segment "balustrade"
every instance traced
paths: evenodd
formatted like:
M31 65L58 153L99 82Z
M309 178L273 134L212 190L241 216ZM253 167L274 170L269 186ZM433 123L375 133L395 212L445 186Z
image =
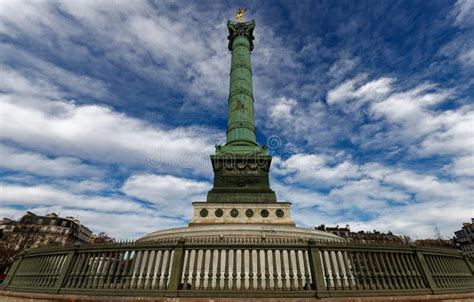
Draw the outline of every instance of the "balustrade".
M398 246L357 245L338 242L307 242L295 239L203 239L195 238L180 242L176 241L84 246L29 250L23 254L12 267L3 287L9 290L110 295L217 296L247 296L254 293L264 296L289 296L300 297L319 296L337 296L424 293L440 293L473 291L474 281L472 264L455 250Z

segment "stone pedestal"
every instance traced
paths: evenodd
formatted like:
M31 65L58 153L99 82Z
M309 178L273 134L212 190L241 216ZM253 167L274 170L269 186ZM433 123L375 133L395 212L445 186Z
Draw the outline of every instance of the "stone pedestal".
M198 202L193 202L194 211L193 216L189 224L190 226L197 225L226 224L261 224L284 225L294 226L295 224L290 215L290 209L291 203L287 202L281 202L269 204L253 203L220 203Z
M276 203L276 194L270 189L269 178L269 172L271 161L271 156L260 154L226 154L222 155L212 155L211 159L214 172L214 185L211 191L209 191L207 198L207 203L251 203L256 204L260 203L265 204L272 203Z

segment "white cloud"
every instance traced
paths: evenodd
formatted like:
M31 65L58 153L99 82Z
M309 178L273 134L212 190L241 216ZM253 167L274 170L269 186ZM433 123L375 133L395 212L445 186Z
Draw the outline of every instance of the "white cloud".
M422 84L407 90L399 92L394 85L395 79L386 77L364 82L364 74L347 81L328 93L328 103L332 105L343 102L343 110L353 115L364 114L361 116L370 117L373 123L367 123L360 129L364 130L352 134L351 140L366 149L377 147L385 148L397 145L401 148L408 148L411 153L416 156L451 155L461 155L473 152L474 146L473 107L467 105L448 110L438 110L439 106L453 98L455 93L452 89L441 89L430 83ZM368 100L366 108L359 107ZM346 102L350 100L357 100L357 102Z
M280 134L290 142L297 142L316 151L325 151L329 148L347 140L365 150L377 151L384 150L383 154L377 155L389 157L405 154L412 158L436 156L458 156L472 153L474 149L474 128L472 123L474 110L470 105L456 105L457 92L453 88L443 89L431 83L426 83L402 90L396 79L391 77L384 77L368 80L364 73L329 91L327 95L327 104L317 101L307 104L303 104L292 98L280 98L267 109L266 127ZM444 104L456 106L442 110Z
M80 216L81 221L97 231L105 231L117 237L134 237L160 228L184 225L177 215L189 219L193 197L202 199L209 188L209 183L174 177L145 174L130 176L121 188L131 197L116 193L116 181L103 179L94 165L114 164L126 175L127 169L152 170L191 175L210 175L209 154L213 152L213 145L222 139L222 133L209 128L188 126L170 129L164 125L148 123L103 106L93 105L78 105L67 98L103 98L111 95L104 83L99 80L73 73L8 45L1 45L0 50L4 55L0 61L0 72L2 77L0 103L0 138L8 143L31 151L22 151L7 147L3 147L4 166L19 173L5 178L0 188L0 201L10 213L18 213L17 208L33 209L42 212L53 210L64 215ZM148 3L126 3L120 0L114 4L92 1L68 3L23 3L1 6L0 31L13 39L24 38L35 41L38 47L54 50L58 58L73 64L87 64L92 67L98 59L106 65L118 63L145 78L194 96L191 104L182 110L206 101L213 111L226 102L215 102L217 93L223 100L227 91L221 80L228 74L229 59L225 44L220 38L226 24L219 23L220 30L210 27L206 34L196 18L188 18L188 14L199 12L180 10L176 19L170 15L150 14L151 8ZM24 173L57 177L46 184L38 184L39 180ZM91 49L75 42L85 38L99 48L92 56ZM88 172L81 181L68 181L65 177L81 174L85 168ZM131 198L141 199L151 203L149 208ZM15 68L7 67L16 61Z
M350 56L346 53L342 53L339 59L330 67L329 71L329 75L335 79L339 79L343 77L348 73L354 69L360 62L360 59L356 57L354 58Z
M366 83L357 89L354 93L354 97L364 100L377 100L391 92L394 79L387 77L383 77L376 80Z
M100 176L104 173L100 169L90 165L84 164L79 159L71 157L63 157L49 158L39 153L23 151L0 144L0 167L9 170L30 173L43 176L62 177L77 177Z
M331 105L345 101L351 100L355 97L355 93L356 89L355 86L363 80L365 79L366 75L361 75L353 79L347 81L328 91L327 96L327 103Z
M165 213L149 210L144 210L139 212L119 213L105 213L94 211L62 209L58 209L62 216L70 215L78 217L82 223L90 228L96 233L105 232L117 239L136 239L148 233L162 229L167 229L186 226L185 222L177 218L164 215ZM40 210L40 212L45 212Z
M294 99L281 98L271 107L270 108L269 113L269 117L274 120L279 122L283 121L288 121L292 119L293 119L293 113L292 111L297 107L297 103Z
M209 173L204 171L208 164L207 155L211 153L213 149L212 145L220 138L214 130L195 127L177 128L168 130L122 114L105 107L94 105L86 105L80 106L70 102L42 102L34 100L25 101L12 95L2 95L0 99L0 137L14 142L28 148L34 149L55 156L70 156L93 161L97 163L106 163L119 164L125 167L130 166L138 166L150 168L150 164L163 171L172 168L177 168L177 173L185 169L199 173ZM203 162L204 153L207 161Z
M452 237L452 231L459 227L460 221L469 220L474 187L470 181L448 180L414 171L386 166L374 162L358 165L347 159L342 158L336 163L329 161L326 156L320 155L297 154L285 161L277 161L273 171L282 177L282 181L273 181L279 199L293 202L294 213L298 223L311 227L323 223L344 225L349 222L354 229L391 231L421 238L432 238L434 226L438 225L443 231L443 236ZM313 191L322 183L326 185L325 194ZM361 212L367 217L361 219ZM342 167L351 167L351 169L342 169ZM331 173L337 169L339 173ZM442 213L447 208L446 215Z
M386 202L398 203L405 204L409 202L410 196L403 190L394 187L389 183L385 184L377 180L367 178L359 180L346 182L343 186L333 189L328 196L337 200L341 200L346 203L340 209L347 207L347 208L356 207L368 211L372 211L378 208L378 206L383 207L387 206ZM346 202L351 200L351 204Z
M146 2L136 3L119 1L109 2L85 1L57 3L21 3L17 5L5 5L0 13L0 29L7 35L13 37L27 37L43 47L52 50L65 60L80 63L92 64L98 60L104 65L119 64L141 76L174 90L178 90L192 96L193 105L200 103L210 110L222 109L225 103L214 101L219 98L225 98L227 91L221 80L228 74L229 57L226 48L226 42L222 43L222 32L226 32L225 23L211 22L204 28L200 22L204 13L211 19L221 18L221 10L202 11L191 5L184 9L176 10L166 3L161 3L158 10ZM78 41L84 40L94 43L95 52ZM80 85L93 94L92 86ZM63 81L74 83L67 76ZM198 18L189 17L198 14L202 17ZM189 106L182 106L184 110Z
M2 33L16 36L20 30L26 30L32 34L30 35L40 38L42 33L44 33L45 29L54 28L63 29L57 32L61 33L68 30L70 27L61 20L55 20L49 17L52 12L53 6L49 4L41 2L27 3L29 2L13 2L7 1L2 4L0 11L0 28ZM14 13L16 12L22 12L20 13Z
M420 120L420 124L426 124L431 123L437 126L437 131L433 131L420 143L418 152L422 155L461 155L472 154L474 151L474 109L472 106L464 106L456 110L448 110L438 114L427 115L427 116Z
M0 74L3 79L0 84L0 89L4 92L15 92L21 95L25 95L34 97L38 96L43 97L58 98L62 93L58 88L47 81L37 78L33 79L25 77L19 72L8 67L0 65Z
M115 187L113 182L105 182L100 178L93 177L88 179L78 181L74 180L56 179L51 182L60 187L70 192L75 194L82 193L89 194L93 193L98 194L102 192L114 191Z
M454 24L461 27L466 27L474 25L474 2L471 0L457 0L457 1L454 6L454 7L450 13L450 15L454 17Z
M474 188L471 183L458 180L444 180L432 175L419 173L408 170L394 169L386 169L373 173L373 165L369 168L365 167L361 168L385 186L401 194L399 199L402 203L397 206L375 207L371 208L379 216L364 223L375 228L389 230L402 234L406 234L420 238L432 238L434 226L438 225L443 231L444 237L452 237L452 232L458 228L462 221L468 220L472 215L472 197L474 193ZM375 196L383 196L376 192ZM394 201L393 197L387 199ZM354 202L358 201L357 197Z
M460 53L458 58L461 63L465 66L474 66L474 48L472 48Z
M38 58L24 51L7 44L0 44L0 51L2 55L0 58L0 74L3 80L0 84L0 88L3 93L14 93L23 96L46 98L52 98L56 99L70 95L85 95L89 97L102 98L110 95L105 83L100 80L71 72L51 63ZM14 69L7 66L15 61Z
M143 210L144 208L139 204L122 197L113 197L94 195L74 194L51 185L28 185L30 186L0 183L0 200L3 205L20 206L47 206L51 207L58 206L67 206L71 208L86 209L91 209L99 211L120 212L125 212Z
M0 96L0 137L17 144L24 148L37 150L49 157L71 157L98 163L118 164L124 168L130 167L155 168L161 173L172 170L177 173L187 172L210 175L208 154L213 152L213 145L222 140L222 133L206 128L192 126L172 129L162 125L154 125L99 105L79 105L65 100L71 91L76 95L99 97L110 94L103 83L94 79L72 73L10 46L4 44L0 49L5 55L3 60L5 64L13 58L18 61L16 70L3 66L0 73L6 80L0 83L0 89L5 93ZM103 39L101 45L107 48L105 52L110 58L99 58L106 63L108 59L128 63L140 73L150 69L148 62L136 61L153 55L158 61L173 65L166 68L153 68L154 72L163 73L159 78L160 83L168 82L174 86L181 82L189 88L189 82L169 75L191 69L189 76L203 82L195 90L203 94L204 88L212 90L220 86L224 64L216 60L215 55L228 59L224 43L208 42L195 38L202 36L197 26L187 25L168 16L149 15L149 7L147 3L129 5L119 1L113 6L103 3L82 1L75 3L37 3L33 4L21 3L22 9L16 6L6 5L0 14L4 17L1 22L8 35L26 35L32 38L45 37L37 43L46 43L52 33L64 43L87 33L87 40ZM73 54L76 48L70 45L54 51L59 54ZM56 13L59 8L77 20L82 26L75 25L70 19ZM211 61L221 69L207 65L204 59ZM84 52L82 59L96 60ZM199 99L194 98L194 104L188 108L198 105ZM10 12L20 10L24 15ZM124 27L112 25L125 23Z
M354 78L346 81L328 92L327 95L327 101L329 105L332 105L349 101L355 99L359 101L363 101L376 100L387 95L391 91L394 80L393 78L385 77L380 78L369 82L363 83L367 76L368 75L362 74Z
M471 32L467 31L466 33L459 34L457 37L448 42L442 47L439 50L439 54L444 57L448 58L450 62L458 64L468 72L471 71L474 64L474 45L473 36Z
M109 70L115 70L117 64L131 73L171 90L185 95L184 104L180 104L180 110L186 112L204 111L213 112L225 112L226 102L218 101L227 99L228 89L228 81L221 80L228 78L230 59L225 36L227 29L224 21L232 14L232 9L225 4L219 2L209 3L203 6L190 3L176 10L174 2L162 2L158 7L147 2L131 2L69 1L57 3L50 2L22 3L5 5L0 13L0 29L5 35L17 39L23 38L31 40L43 50L52 52L63 61L77 65L88 64L93 70L94 64L104 66ZM254 81L257 101L256 108L263 108L274 99L274 87L288 84L295 74L282 73L281 68L295 70L305 67L295 59L296 54L287 47L287 42L274 33L274 26L263 23L264 18L258 18L259 9L253 13L259 20L255 33L258 50L253 53Z
M466 202L470 200L473 192L469 185L460 181L454 182L443 180L431 175L424 175L408 171L398 171L385 176L384 181L393 185L401 186L408 192L417 194L417 200L419 201L428 202L436 200L447 202L457 202L462 201Z
M431 92L435 87L432 85L424 85L420 85L410 90L398 93L394 93L385 99L373 104L371 108L373 113L377 115L382 115L392 122L399 122L401 123L418 119L420 115L423 115L431 106L436 105L446 100L450 93L446 91L437 91Z
M109 196L102 196L100 191L107 187L103 183L87 180L76 183L65 181L59 181L57 185L23 185L0 183L0 216L13 216L17 219L26 212L20 208L27 209L41 215L51 212L59 213L63 216L73 216L79 218L81 222L96 232L104 231L117 238L136 238L150 232L160 229L184 226L191 217L192 213L192 201L205 199L205 194L210 188L210 184L207 182L175 177L170 175L139 174L129 177L122 186L122 190L126 195L113 194ZM151 203L152 207L147 207L131 199L136 198Z
M358 178L359 174L358 168L359 167L348 161L344 161L330 165L330 159L326 156L311 154L295 154L286 160L281 162L278 168L279 173L287 173L286 181L293 183L303 183L315 187L321 187L334 186L350 179Z
M430 91L435 88L431 85L421 85L410 90L398 93L394 93L385 99L378 102L372 103L369 110L375 118L384 117L386 121L393 125L401 127L392 129L398 132L398 136L405 142L415 139L423 139L424 136L442 129L444 125L439 117L439 114L434 110L430 110L433 106L445 101L451 95L446 91Z
M1 205L0 206L0 219L4 217L15 220L15 219L19 219L21 216L25 214L25 211L21 209L10 207L4 206L3 204Z
M474 155L472 154L455 158L451 164L446 167L446 169L454 175L459 176L474 177Z
M181 178L170 175L141 174L139 175L133 175L128 178L123 185L121 190L129 196L155 204L159 208L161 213L169 215L188 216L189 219L192 212L191 201L202 201L206 200L206 194L211 188L211 184L204 181L198 181L193 179Z
M350 125L343 120L340 116L329 111L327 106L323 102L319 101L312 102L306 105L298 103L296 100L289 98L279 98L268 107L266 109L267 117L265 120L265 125L267 134L278 134L280 136L280 141L286 145L285 138L287 138L289 142L294 143L300 140L304 140L306 144L310 145L313 149L332 144L337 141L346 134Z
M463 222L469 221L473 214L470 204L465 202L461 203L456 200L448 201L436 201L420 203L412 203L403 207L387 207L381 210L378 217L375 219L367 221L353 220L348 222L352 229L365 230L371 230L375 229L383 231L391 231L397 234L408 235L413 238L418 238L422 239L429 238L435 238L435 229L436 225L441 231L444 238L452 238L454 231L460 229Z

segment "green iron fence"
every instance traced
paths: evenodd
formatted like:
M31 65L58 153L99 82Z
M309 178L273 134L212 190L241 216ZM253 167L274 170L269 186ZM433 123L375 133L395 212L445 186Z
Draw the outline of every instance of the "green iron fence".
M320 297L431 294L466 292L474 292L474 276L472 264L457 250L408 246L363 245L338 242L310 242L299 239L285 239L193 238L185 240L171 240L55 248L44 248L28 250L19 257L12 267L3 285L4 289L13 291L73 294L139 296L180 296L291 297Z

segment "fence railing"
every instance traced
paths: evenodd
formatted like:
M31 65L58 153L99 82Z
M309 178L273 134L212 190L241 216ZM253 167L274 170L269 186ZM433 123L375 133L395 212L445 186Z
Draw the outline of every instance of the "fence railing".
M360 245L338 242L310 242L297 239L279 239L195 238L184 240L169 240L165 241L34 249L24 252L13 265L2 287L12 291L75 294L141 296L183 296L310 297L394 295L474 292L474 274L472 265L458 250L409 246Z

